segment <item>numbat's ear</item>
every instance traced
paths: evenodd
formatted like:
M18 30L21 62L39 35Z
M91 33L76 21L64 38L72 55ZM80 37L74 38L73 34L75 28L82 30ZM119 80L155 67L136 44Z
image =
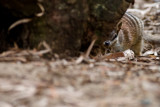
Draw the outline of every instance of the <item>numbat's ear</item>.
M122 26L122 22L119 22L116 27L116 29L117 33L118 33Z

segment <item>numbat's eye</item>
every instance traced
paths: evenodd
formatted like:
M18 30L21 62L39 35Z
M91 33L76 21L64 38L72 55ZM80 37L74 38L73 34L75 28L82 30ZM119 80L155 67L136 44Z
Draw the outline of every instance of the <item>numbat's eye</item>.
M116 34L114 34L114 36L112 40L112 41L117 38L118 35Z
M110 45L110 41L105 41L104 44L105 46L109 46Z

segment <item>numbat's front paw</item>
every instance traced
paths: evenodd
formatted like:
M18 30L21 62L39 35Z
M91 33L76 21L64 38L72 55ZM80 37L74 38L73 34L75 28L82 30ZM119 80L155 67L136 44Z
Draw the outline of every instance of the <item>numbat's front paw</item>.
M125 58L128 59L134 59L134 52L132 50L128 49L129 50L125 50L123 53Z

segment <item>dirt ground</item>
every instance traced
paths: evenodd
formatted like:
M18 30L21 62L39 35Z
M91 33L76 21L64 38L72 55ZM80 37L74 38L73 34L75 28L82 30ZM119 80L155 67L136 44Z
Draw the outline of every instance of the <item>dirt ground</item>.
M91 59L82 61L81 63L76 63L77 58L70 58L69 60L54 58L49 61L40 57L40 56L48 51L43 51L37 52L33 50L25 50L19 51L11 50L0 54L0 107L160 107L160 58L152 55L143 57L138 57L133 60L113 61L104 61L106 60L96 61ZM140 2L136 1L135 7L137 12L133 13L139 15L143 20L145 24L145 31L156 35L160 35L160 3L147 3L142 0Z

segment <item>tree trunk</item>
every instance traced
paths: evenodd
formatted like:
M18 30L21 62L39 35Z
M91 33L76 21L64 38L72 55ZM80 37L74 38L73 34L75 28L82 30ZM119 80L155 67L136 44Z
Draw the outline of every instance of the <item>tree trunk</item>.
M97 35L98 39L97 44L100 45L106 40L108 35L123 15L129 6L134 0L44 0L38 0L40 1L34 0L5 0L0 2L0 12L2 17L0 19L1 26L0 27L0 50L3 51L9 47L13 46L14 42L16 42L20 48L33 48L37 47L40 42L45 41L50 45L54 53L58 53L61 56L68 56L77 55L80 49L85 50L88 46L92 39L93 35ZM21 22L22 23L15 25L12 29L8 29L17 21L21 21L23 18L26 22L25 23ZM44 10L45 10L44 14L40 18L37 14ZM31 20L27 22L28 19L32 19Z

